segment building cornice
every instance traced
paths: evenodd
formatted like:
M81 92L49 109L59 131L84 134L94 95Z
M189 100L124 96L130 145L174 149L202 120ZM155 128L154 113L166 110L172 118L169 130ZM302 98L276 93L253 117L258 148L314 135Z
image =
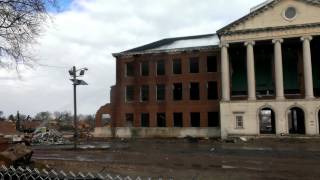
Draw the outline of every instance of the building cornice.
M243 30L231 31L225 32L220 35L226 35L243 34L254 33L258 32L269 31L289 30L293 29L306 28L316 27L320 27L320 23L309 23L311 24L306 24L294 25L286 26L268 27L263 28L249 29Z
M211 46L205 46L199 47L181 48L176 49L162 50L150 50L138 52L131 52L115 53L111 54L115 57L128 57L138 55L143 55L152 54L156 55L163 54L174 54L187 52L200 51L205 51L210 50L219 49L219 47L218 45L215 45Z

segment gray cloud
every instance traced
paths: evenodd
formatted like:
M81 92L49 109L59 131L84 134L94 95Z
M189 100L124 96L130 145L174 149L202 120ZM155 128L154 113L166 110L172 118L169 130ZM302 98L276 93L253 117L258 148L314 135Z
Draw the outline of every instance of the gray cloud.
M168 37L213 33L218 29L249 12L249 9L264 0L197 0L163 0L159 1L141 0L75 0L69 10L54 15L54 22L48 26L46 31L40 39L38 44L34 46L34 52L39 60L39 64L43 64L56 67L37 66L33 69L21 68L22 79L18 79L15 71L0 70L0 80L2 84L0 90L0 110L5 111L6 115L14 113L18 110L26 114L34 114L40 111L61 111L65 110L72 111L72 88L67 71L74 65L81 67L89 67L88 71L84 78L90 85L78 88L79 113L95 113L98 108L109 101L109 89L115 82L115 60L111 55L111 53L125 50L157 40Z

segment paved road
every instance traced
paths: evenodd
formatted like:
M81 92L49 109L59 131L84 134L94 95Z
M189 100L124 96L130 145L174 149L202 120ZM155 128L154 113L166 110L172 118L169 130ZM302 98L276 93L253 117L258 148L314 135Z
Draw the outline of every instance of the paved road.
M127 175L174 177L176 179L320 179L320 139L261 139L247 142L235 143L223 143L216 141L209 141L191 142L180 140L140 140L125 142L118 141L106 142L97 142L86 145L82 145L83 149L75 152L70 150L70 146L57 147L53 148L46 146L42 146L34 147L34 159L48 164L54 167L77 171L78 170L100 172L105 171Z

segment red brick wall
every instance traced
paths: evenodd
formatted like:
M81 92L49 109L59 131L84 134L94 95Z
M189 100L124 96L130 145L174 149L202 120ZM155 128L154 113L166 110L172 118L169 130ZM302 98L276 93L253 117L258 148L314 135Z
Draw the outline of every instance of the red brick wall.
M221 93L220 90L220 54L219 50L210 49L212 50L200 52L183 52L172 54L165 53L161 54L149 54L130 57L118 57L116 63L117 67L116 80L116 85L112 94L112 114L112 119L115 127L121 127L125 126L125 113L134 113L134 127L141 127L140 118L141 113L149 113L150 117L150 127L157 127L156 116L157 113L165 112L167 125L169 127L173 127L173 112L183 112L183 119L184 127L190 127L190 112L201 112L201 119L200 123L201 127L207 127L207 112L219 112L219 100L207 100L207 81L217 81L219 97ZM193 101L189 100L189 86L190 82L198 82L200 86L200 101ZM173 83L183 83L183 101L173 101L172 89ZM212 55L217 55L218 72L214 73L207 73L207 57ZM166 84L166 100L163 102L156 102L156 84ZM125 102L125 87L129 85L135 85L135 101L128 103ZM200 73L196 74L189 73L189 59L193 57L199 57L199 67ZM156 60L165 60L166 74L165 76L156 76ZM173 59L181 59L182 65L182 75L173 75L172 70L172 65ZM149 102L140 102L140 87L143 85L149 85ZM135 77L126 77L125 72L125 64L134 60L135 72L136 72ZM143 61L149 61L149 76L145 77L140 76L140 63ZM104 110L101 110L97 116L102 114Z

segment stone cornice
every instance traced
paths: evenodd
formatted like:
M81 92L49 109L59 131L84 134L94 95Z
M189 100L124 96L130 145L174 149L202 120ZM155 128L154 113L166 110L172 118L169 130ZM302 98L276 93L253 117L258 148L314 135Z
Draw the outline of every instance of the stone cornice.
M241 30L225 32L226 33L221 34L222 36L225 35L242 34L252 33L257 32L269 31L286 30L301 28L318 27L320 27L320 23L313 23L309 24L305 24L295 25L285 26L269 27L261 28L251 29Z

